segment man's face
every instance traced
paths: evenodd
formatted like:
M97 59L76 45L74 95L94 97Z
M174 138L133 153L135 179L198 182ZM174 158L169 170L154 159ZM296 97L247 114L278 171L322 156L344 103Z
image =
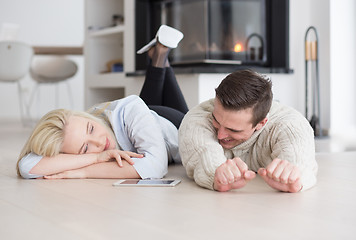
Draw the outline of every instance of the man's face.
M217 132L217 136L219 143L222 147L226 149L230 149L244 142L250 138L255 131L261 129L268 119L266 118L254 127L253 128L252 121L252 108L250 108L238 111L232 110L226 110L217 98L215 98L214 102L213 121L213 125Z

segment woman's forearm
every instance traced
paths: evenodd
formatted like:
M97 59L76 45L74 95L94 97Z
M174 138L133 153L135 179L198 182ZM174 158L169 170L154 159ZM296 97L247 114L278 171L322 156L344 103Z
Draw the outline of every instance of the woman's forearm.
M62 172L81 168L97 163L97 154L61 154L51 157L43 157L30 171L31 174L42 175L50 175Z
M118 162L111 161L110 162L106 162L94 164L83 168L84 174L86 178L141 178L138 174L133 166L128 163L124 161L123 163L123 167L119 167L117 163Z

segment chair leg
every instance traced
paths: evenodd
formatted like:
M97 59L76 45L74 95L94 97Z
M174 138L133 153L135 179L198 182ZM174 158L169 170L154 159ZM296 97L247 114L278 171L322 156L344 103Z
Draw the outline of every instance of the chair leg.
M36 96L37 103L37 116L39 116L40 92L40 84L38 83L36 83L36 85L33 90L32 92L29 100L28 111L27 115L31 118L30 110L32 107ZM67 82L66 81L69 101L72 110L74 106L74 104L73 97L71 88L69 83ZM59 83L55 83L55 108L57 109L59 105Z
M41 97L40 98L41 94L41 89L39 84L37 90L38 91L37 96L37 109L36 107L37 111L37 115L36 113L37 118L40 118L40 111Z
M55 108L58 109L59 101L59 83L55 83Z
M21 121L23 126L27 125L26 124L24 114L23 104L24 104L22 93L22 88L20 82L21 81L17 81L19 99L20 113Z
M69 99L70 103L71 109L73 109L74 105L73 97L70 85L68 81L65 83L67 84L68 94Z
M28 116L31 118L30 110L32 107L34 100L34 99L36 95L38 91L39 93L39 85L37 82L31 94L28 107ZM37 102L39 102L39 96L37 96ZM37 115L38 117L39 113L37 110Z
M38 83L36 83L35 87L32 92L30 98L29 103L29 107L32 107L33 101L38 88Z

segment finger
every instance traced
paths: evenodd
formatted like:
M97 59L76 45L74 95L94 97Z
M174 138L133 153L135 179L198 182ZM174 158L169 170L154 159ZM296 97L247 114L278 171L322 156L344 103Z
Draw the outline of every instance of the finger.
M241 178L241 179L235 182L230 185L231 187L231 189L239 189L243 187L247 184L247 180L245 178Z
M244 173L244 177L247 181L251 180L256 177L256 173L252 171L249 170Z
M292 193L300 192L303 188L303 186L299 180L297 180L297 181L290 185L289 189L288 191Z
M133 159L132 160L132 156L134 158L143 158L144 156L144 154L140 154L128 151L125 151L125 152L127 156L126 158L125 156L125 159L129 164L134 165L135 163Z
M128 152L122 151L118 151L118 153L121 157L121 159L127 160L125 159L130 159L130 154L129 156Z
M214 181L214 186L213 186L215 190L220 191L218 192L222 192L229 191L230 190L229 185L225 184L221 184L216 178Z
M130 165L134 165L135 164L134 160L130 158L131 159L126 160Z
M243 177L237 181L231 184L231 188L234 189L238 189L244 187L248 182L249 181L253 179L256 175L253 171L247 171L245 172Z
M284 170L281 175L280 178L282 183L287 184L289 182L289 178L294 166L290 164L286 165L288 166L285 166Z
M262 178L264 181L268 183L269 180L270 182L270 179L267 174L267 170L263 168L260 168L258 171L258 173Z
M227 162L226 162L229 169L233 177L233 181L238 181L240 178L241 180L242 174L235 161L230 159L228 159Z
M220 171L217 175L217 182L220 184L224 185L228 184L228 180L227 180L225 175L221 172Z
M228 167L228 169L227 167L223 173L223 176L224 174L226 181L227 179L227 183L233 183L235 181L235 177L233 173L232 172L230 167Z
M123 167L122 160L120 155L117 151L114 155L114 157L120 167Z
M284 183L286 183L286 179L282 177L283 180L281 180L281 177L282 173L285 173L285 169L288 168L289 162L284 160L281 160L278 164L274 170L272 174L272 179L278 182L280 182L284 181ZM289 175L288 173L287 178Z
M144 157L144 154L142 154L131 152L127 152L130 157L133 157L140 158Z
M268 185L274 189L285 192L295 192L300 191L300 190L302 187L302 185L297 182L294 183L290 185L281 182L277 182L268 176L267 171L266 169L262 168L261 167L258 171L258 173L261 177ZM282 174L283 176L283 173Z
M233 182L234 178L233 174L230 169L230 168L234 165L230 159L229 158L226 162L219 167L219 177L221 181L222 184L227 184Z
M248 167L246 163L239 158L234 158L233 160L236 165L239 169L240 172L243 173L247 171L248 169Z
M277 182L268 176L267 172L268 171L264 169L260 169L259 172L259 174L264 181L271 187L274 189L281 191L287 191L287 185L279 182Z
M289 176L288 183L294 183L300 179L301 175L299 168L297 166L293 166L293 168Z
M258 174L261 176L266 176L267 174L267 172L265 168L261 168L258 170Z
M221 184L226 185L228 182L225 176L224 172L226 169L227 168L226 163L223 163L223 164L219 166L216 170L215 175L215 177L218 183Z
M272 175L274 171L280 162L282 160L278 159L274 159L267 167L266 169L267 171L267 175L271 178L273 178L273 175Z
M243 176L243 175L240 171L238 167L236 165L234 166L230 169L230 170L233 176L233 181L237 181L241 179Z
M258 171L258 173L262 178L265 182L270 183L268 182L274 181L273 179L268 176L268 174L267 169L263 168L260 168Z
M129 154L127 153L129 152L119 152L119 154L121 157L121 159L125 160L131 164L132 165L134 163Z

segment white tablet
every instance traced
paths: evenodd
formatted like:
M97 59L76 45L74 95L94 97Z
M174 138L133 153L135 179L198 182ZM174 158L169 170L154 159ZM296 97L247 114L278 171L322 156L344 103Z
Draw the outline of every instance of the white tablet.
M137 186L142 187L146 186L151 187L171 187L175 186L181 182L180 180L166 179L124 179L113 183L113 186Z

